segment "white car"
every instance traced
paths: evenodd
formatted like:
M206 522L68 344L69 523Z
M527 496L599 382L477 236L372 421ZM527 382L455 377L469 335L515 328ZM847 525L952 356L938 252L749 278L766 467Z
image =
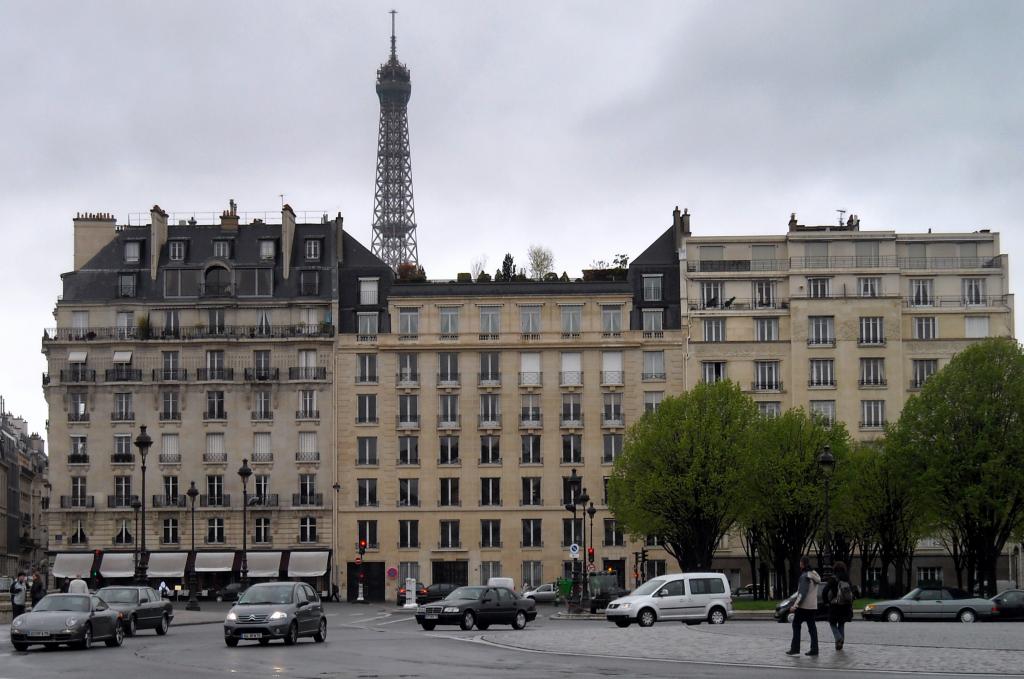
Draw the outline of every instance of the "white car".
M690 624L698 624L705 621L711 624L722 624L733 615L732 600L729 584L725 575L718 573L683 573L656 577L648 581L626 596L614 600L606 607L606 619L621 627L628 627L634 620L642 627L651 627L656 621L677 620Z
M523 597L535 600L538 603L553 603L557 601L559 593L555 583L547 583L523 593Z

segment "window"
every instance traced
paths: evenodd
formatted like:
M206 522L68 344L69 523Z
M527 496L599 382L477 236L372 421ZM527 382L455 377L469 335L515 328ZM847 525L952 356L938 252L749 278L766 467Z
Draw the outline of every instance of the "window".
M419 563L414 561L412 562L405 561L399 563L399 582L405 582L405 580L410 579L420 582L420 570Z
M254 474L254 489L253 493L256 504L266 504L268 501L270 478L269 474Z
M930 566L932 567L917 567L917 587L939 587L943 585L943 571L942 567Z
M542 527L542 520L538 518L531 518L529 519L522 519L522 547L539 547L543 546L541 527Z
M563 529L562 546L567 547L572 544L581 544L583 535L583 518L569 519L563 519Z
M884 365L884 358L860 358L860 382L861 386L884 386L886 383Z
M544 582L543 575L543 565L541 561L531 560L522 562L522 580L524 587L528 584L531 586L538 586Z
M218 506L223 504L223 475L212 474L206 476L207 486L207 493L209 506ZM210 446L210 441L208 435L208 450Z
M976 305L982 305L986 304L985 289L985 279L979 278L966 278L962 280L962 290L963 304L967 306Z
M755 339L759 342L768 342L777 341L779 337L779 320L776 318L758 318L754 319L755 327Z
M178 519L173 517L163 519L162 526L162 544L176 544L179 542Z
M602 308L602 332L609 335L616 335L622 332L622 310L621 306L615 305L604 305Z
M965 319L965 338L983 338L989 336L989 316L967 316Z
M71 436L70 439L71 444L70 451L70 455L74 457L85 457L87 454L87 441L85 436Z
M408 478L404 479L399 479L399 497L398 504L400 507L405 506L414 507L420 505L419 490L418 485L419 479L415 478Z
M379 279L375 278L359 279L360 300L359 301L360 305L378 305L379 301L378 294L378 285Z
M419 320L419 310L414 308L401 308L399 311L399 333L401 337L409 338L418 336Z
M806 258L805 265L808 267L825 267L829 266L828 255L828 249L829 243L826 241L808 241L805 245L805 252Z
M459 482L458 478L447 477L439 479L439 506L460 506Z
M540 441L541 443L541 438L539 434L528 434L522 436L521 457L521 464L539 464L542 462Z
M439 458L439 464L460 464L459 449L459 440L457 436L442 436L439 440L440 451Z
M261 239L259 242L259 258L262 260L273 260L275 257L275 241L270 239Z
M480 319L480 335L495 337L500 334L500 307L496 306L479 307Z
M578 305L563 305L560 307L561 315L561 329L563 336L578 336L581 331L582 317L582 306Z
M861 402L862 417L860 426L863 428L880 428L884 427L886 423L885 416L885 402L881 400L865 400Z
M497 548L502 546L501 535L501 524L500 520L490 519L484 519L480 521L481 527L481 537L480 546L483 548ZM498 569L500 572L500 562L493 562L498 564ZM481 571L483 571L483 564L481 564Z
M356 383L371 384L378 382L377 361L377 354L357 354L357 360Z
M132 498L132 476L114 476L114 490L115 502L114 506L119 507L125 507L129 506Z
M223 334L225 331L225 310L222 308L212 308L208 310L207 316L208 324L208 331L212 334Z
M133 537L130 531L127 520L121 520L119 530L115 535L113 541L115 545L131 544L133 541Z
M495 384L500 383L500 352L480 352L480 368L479 379L482 384Z
M223 350L206 351L206 379L214 380L215 379L226 379L227 375L225 364L225 354Z
M912 379L911 386L914 388L919 388L923 386L928 379L938 371L938 359L920 359L918 360L912 360Z
M309 261L319 261L321 257L321 241L318 239L306 239L304 244L305 246L305 259Z
M623 407L623 396L621 392L607 392L603 394L603 400L602 423L606 425L618 426L622 426L624 422Z
M644 301L660 301L663 299L662 292L662 275L643 275L643 297Z
M224 391L215 390L206 392L206 399L207 403L206 412L206 419L217 420L221 420L226 419L226 414L224 398Z
M118 297L132 298L136 296L136 275L133 273L123 273L118 275Z
M562 436L562 450L561 463L566 464L572 463L577 464L583 462L582 441L582 437L578 434L567 434Z
M500 436L487 435L480 438L481 449L480 456L480 464L501 464L500 445Z
M88 419L87 410L87 397L86 392L69 392L68 396L70 401L69 408L69 421L85 421Z
M863 345L881 345L885 343L884 328L884 322L882 317L860 317L859 322L859 343Z
M819 277L812 278L808 277L807 281L808 297L813 298L826 298L830 297L830 287L831 279Z
M656 411L659 406L664 396L664 392L658 391L644 391L644 412L648 413Z
M357 313L357 324L358 322L357 334L362 337L372 337L378 334L378 313Z
M141 243L138 241L128 241L124 243L124 262L130 264L139 263L141 254Z
M399 520L399 548L418 548L420 545L419 541L418 520Z
M226 259L231 259L231 249L232 242L229 240L213 240L213 255L215 258Z
M561 396L561 421L563 426L582 426L582 398L580 393L563 393Z
M603 453L602 462L607 464L614 463L621 453L623 444L623 434L613 433L611 434L604 434L603 439Z
M458 520L442 520L440 523L440 535L439 548L457 548L461 547L460 529L460 524Z
M209 544L223 544L225 540L224 523L224 519L219 517L208 519L207 534L206 542Z
M625 543L624 534L615 519L604 519L604 546L624 546Z
M397 376L399 383L414 384L418 382L418 355L414 353L398 353L398 374Z
M357 394L357 423L377 423L376 394Z
M923 340L932 340L937 338L937 322L935 317L916 317L913 319L914 325L914 339Z
M767 418L773 418L781 416L781 402L775 401L764 401L757 403L759 412L760 415Z
M372 549L379 549L377 529L377 520L359 520L357 523L357 540L365 541L367 546Z
M486 585L490 578L501 576L501 561L481 561L480 566L480 585Z
M320 275L319 271L300 271L300 287L299 294L305 296L319 295L319 289ZM269 292L265 292L262 294L269 294Z
M419 465L418 444L418 437L412 436L403 436L399 438L399 451L398 464L403 465Z
M703 322L703 333L705 342L724 342L726 337L725 332L725 318L717 318L715 319L705 319Z
M378 465L377 446L377 437L357 437L357 456L356 465Z
M176 505L178 500L178 477L173 475L164 475L162 481L164 497L168 505Z
M712 384L726 379L726 361L706 361L701 363L702 369L702 378L705 383Z
M520 307L520 319L521 333L531 335L537 334L541 332L541 305L525 305Z
M582 354L577 352L562 352L560 357L561 361L561 365L560 384L564 386L578 386L583 384L582 359Z
M299 543L314 543L318 541L317 534L317 521L316 517L311 517L308 516L300 518L299 524Z
M643 351L643 367L642 380L662 380L666 379L664 351Z
M858 295L861 297L878 297L881 293L881 277L858 277Z
M377 490L377 479L369 478L357 479L357 505L363 507L372 507L378 505Z
M522 491L521 504L524 506L542 506L541 483L541 477L522 477Z
M810 407L811 414L817 416L830 425L835 422L836 413L834 400L811 400Z
M255 408L254 415L254 419L261 420L265 420L272 419L273 415L271 392L265 389L261 389L254 392Z
M127 461L131 461L133 456L131 435L125 435L122 434L114 436L114 455L118 460Z
M480 506L501 506L500 478L494 477L488 477L486 478L481 478L481 487Z
M179 439L178 434L163 433L161 436L160 461L179 462L180 458Z
M835 345L834 320L832 316L809 316L808 345Z
M911 306L933 306L934 302L933 289L933 279L910 279L910 302Z
M298 434L298 448L299 458L308 461L319 461L318 433L315 431L300 431Z
M809 386L814 387L835 387L834 359L811 359L809 373Z
M269 517L256 517L254 524L254 534L253 541L257 544L269 544L271 541L271 522Z
M776 297L776 285L774 281L766 280L757 280L753 282L753 290L754 304L755 308L774 308Z
M440 333L442 336L455 337L459 335L459 307L439 307Z
M754 361L755 374L754 390L779 390L783 387L780 378L780 361Z
M702 308L719 308L723 305L724 284L722 281L701 281L701 304Z
M450 427L459 425L459 397L455 394L442 394L439 398L439 419L442 424Z
M314 419L319 417L319 413L317 406L316 390L310 389L301 389L298 393L298 397L299 409L297 413L297 417L303 419ZM371 421L376 421L375 414Z
M438 357L439 368L438 381L442 384L458 384L459 380L459 354L455 352L439 352Z
M413 394L403 394L398 396L398 427L418 425L419 421L418 404L418 396Z
M519 384L522 386L540 386L542 382L541 361L540 353L534 352L524 352L520 354L520 363Z
M168 243L169 260L174 261L184 261L186 245L185 241L173 240Z
M664 313L662 309L642 309L643 332L658 333L663 331L663 317Z

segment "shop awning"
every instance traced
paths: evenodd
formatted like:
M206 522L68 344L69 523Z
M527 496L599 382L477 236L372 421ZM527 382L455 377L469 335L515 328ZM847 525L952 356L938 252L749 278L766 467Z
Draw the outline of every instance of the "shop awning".
M228 572L232 571L236 553L232 552L197 552L195 558L195 565L194 567L196 572Z
M282 552L278 551L272 552L247 552L247 561L248 575L251 577L261 577L275 578L279 577L280 572Z
M104 553L100 566L100 574L104 577L113 578L133 577L135 570L133 554L118 553Z
M71 351L68 355L68 363L85 363L87 359L87 351Z
M56 555L52 573L53 577L70 578L82 576L84 578L90 576L94 557L92 551L85 553L64 553Z
M132 359L132 351L128 350L123 351L115 351L113 355L113 363L130 363Z
M147 572L149 577L156 578L180 578L184 576L188 553L186 552L151 552L149 556L148 567Z
M324 575L327 570L329 552L325 551L292 551L289 558L288 577L316 577Z

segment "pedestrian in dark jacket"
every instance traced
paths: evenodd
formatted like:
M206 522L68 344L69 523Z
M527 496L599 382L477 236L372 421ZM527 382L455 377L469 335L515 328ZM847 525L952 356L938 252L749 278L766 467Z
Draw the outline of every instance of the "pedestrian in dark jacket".
M845 624L853 619L853 594L852 587L849 582L848 572L845 563L838 561L834 566L833 575L828 578L823 593L823 598L829 605L828 621L834 636L836 650L842 650L845 640Z
M26 596L28 592L28 585L24 572L19 572L11 587L12 615L12 620L25 613L26 607Z
M46 588L43 580L39 572L35 570L30 590L30 596L33 608L35 608L39 602L46 594Z
M797 595L790 610L794 615L792 626L792 640L787 655L798 655L800 651L800 642L801 626L806 623L810 639L810 648L806 655L811 656L817 656L819 651L818 644L817 630L815 621L818 608L818 587L821 580L817 572L811 568L810 561L807 557L800 557L801 574L799 578Z

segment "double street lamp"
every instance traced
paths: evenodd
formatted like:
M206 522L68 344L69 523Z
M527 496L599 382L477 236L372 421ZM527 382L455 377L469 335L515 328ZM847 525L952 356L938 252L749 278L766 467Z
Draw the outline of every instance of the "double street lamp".
M572 536L576 537L577 515L577 504L584 511L587 503L590 499L585 487L582 487L582 479L577 473L576 468L572 468L568 479L570 496L564 508L572 513ZM578 602L582 607L584 596L586 580L583 576L583 583L580 583L579 566L582 556L578 555L572 561L572 577L574 589L578 583L581 584ZM586 543L586 531L580 518L580 537L583 544L582 549L583 554L587 554Z
M200 606L197 597L197 588L198 586L195 567L195 560L196 556L195 547L195 505L199 492L194 481L192 481L189 489L186 494L190 502L191 524L191 549L193 561L191 570L189 574L189 599L185 610L196 611L200 611Z
M247 522L248 504L247 481L254 471L249 467L247 459L243 459L242 465L237 472L241 480L243 488L243 547L241 561L241 583L242 591L248 588L247 547Z
M141 462L142 488L141 501L141 546L135 569L135 581L139 584L145 584L147 580L147 574L146 527L146 457L153 442L151 437L147 434L147 427L142 425L138 436L133 443L138 448Z
M824 535L823 539L824 547L822 553L822 577L829 577L832 573L832 564L830 518L830 485L831 477L836 465L836 461L829 444L826 444L817 458L817 463L822 471L824 476L825 501L824 516Z

